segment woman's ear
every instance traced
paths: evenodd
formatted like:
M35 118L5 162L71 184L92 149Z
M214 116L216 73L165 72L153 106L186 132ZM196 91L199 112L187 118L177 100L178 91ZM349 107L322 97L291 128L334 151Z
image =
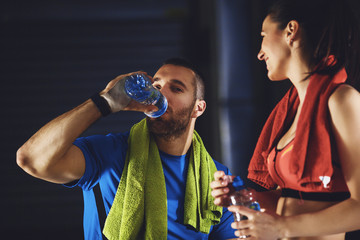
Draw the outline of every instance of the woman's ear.
M206 104L205 100L201 100L197 99L195 104L193 112L191 117L194 118L196 118L202 115L204 112L206 108Z
M287 25L285 29L285 35L286 41L291 47L295 41L299 39L299 23L295 20L291 20Z

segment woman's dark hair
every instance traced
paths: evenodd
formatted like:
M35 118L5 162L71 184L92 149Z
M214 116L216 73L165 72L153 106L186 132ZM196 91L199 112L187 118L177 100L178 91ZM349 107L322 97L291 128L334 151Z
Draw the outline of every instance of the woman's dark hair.
M343 67L347 70L349 80L354 82L359 78L360 50L360 45L358 21L348 3L344 0L278 0L269 8L268 15L272 21L278 23L278 29L284 29L291 20L296 20L299 24L302 31L302 40L301 45L306 54L309 54L311 71L309 75L316 73L333 75ZM335 56L336 61L329 65L326 63L331 55Z
M183 58L175 57L174 58L170 58L164 61L162 65L171 64L171 65L180 66L187 68L191 70L195 73L194 85L195 89L194 97L197 99L202 100L204 100L205 94L205 88L203 78L201 73L196 66L189 61Z

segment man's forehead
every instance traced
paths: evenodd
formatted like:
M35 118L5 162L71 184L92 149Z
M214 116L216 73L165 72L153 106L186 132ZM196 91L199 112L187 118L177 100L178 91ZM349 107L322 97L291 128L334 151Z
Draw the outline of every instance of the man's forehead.
M194 72L190 69L182 66L178 66L169 64L163 66L158 70L154 76L154 81L165 80L180 84L187 85L192 84L194 77Z

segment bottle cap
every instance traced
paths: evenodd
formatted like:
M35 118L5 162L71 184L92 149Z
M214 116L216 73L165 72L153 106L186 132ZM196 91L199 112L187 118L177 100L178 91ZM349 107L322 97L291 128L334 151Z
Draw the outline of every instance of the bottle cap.
M233 179L233 183L232 184L236 191L240 190L245 188L243 180L239 177L241 176L237 176Z

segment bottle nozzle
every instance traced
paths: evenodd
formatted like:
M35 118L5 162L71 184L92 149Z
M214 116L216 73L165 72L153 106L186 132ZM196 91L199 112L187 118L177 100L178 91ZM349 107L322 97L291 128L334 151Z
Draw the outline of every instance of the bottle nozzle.
M243 180L239 177L241 176L237 176L233 179L233 183L232 184L235 189L238 190L245 188Z

